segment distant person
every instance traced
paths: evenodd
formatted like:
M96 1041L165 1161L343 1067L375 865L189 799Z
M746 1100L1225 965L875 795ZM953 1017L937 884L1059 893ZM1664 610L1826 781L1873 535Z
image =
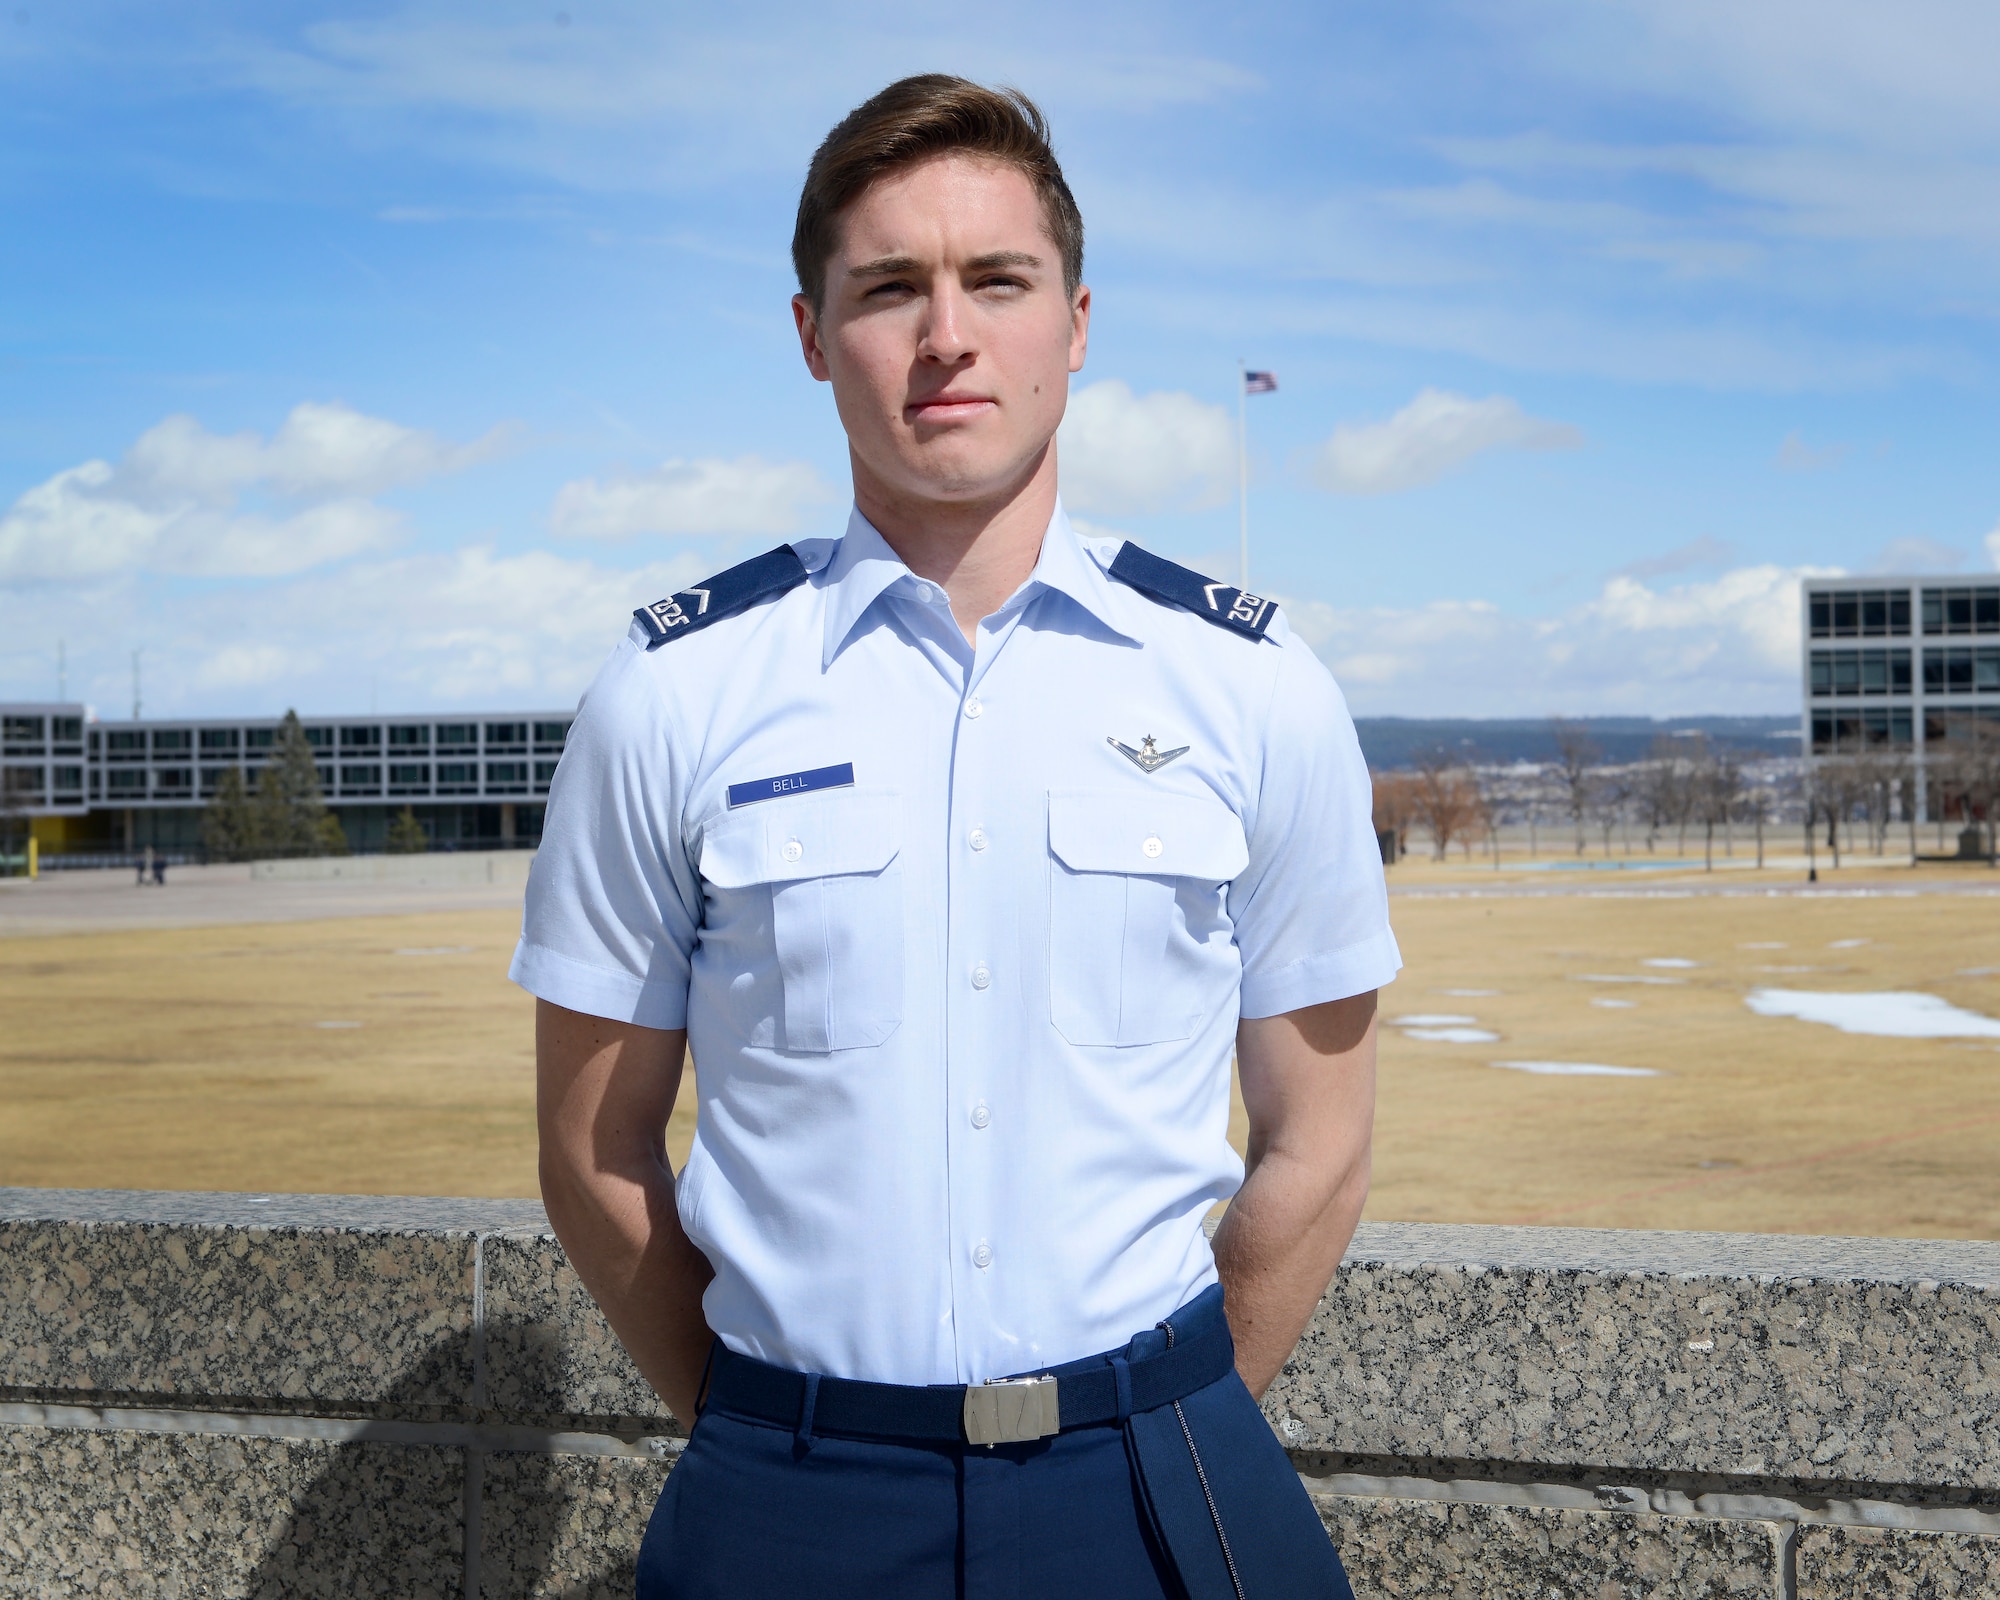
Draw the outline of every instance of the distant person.
M156 855L152 857L151 867L153 883L157 886L164 887L166 880L167 861L164 855Z
M1080 218L1032 103L952 77L904 79L848 114L811 160L794 235L796 327L808 370L829 384L850 445L855 502L843 536L786 544L645 608L586 695L555 780L512 975L536 996L542 1193L570 1258L642 1371L692 1434L651 1521L638 1566L644 1600L1014 1595L1063 1600L1334 1600L1352 1593L1312 1504L1256 1403L1294 1348L1348 1241L1368 1190L1377 989L1397 972L1366 768L1336 685L1270 602L1069 523L1058 497L1056 434L1089 331ZM691 1160L677 1181L662 1142L691 1044L701 1107ZM1233 1048L1250 1120L1248 1174L1227 1143ZM1234 1197L1210 1248L1203 1218Z
M137 886L144 887L152 874L154 853L152 845L148 845L136 862L137 875L136 880Z

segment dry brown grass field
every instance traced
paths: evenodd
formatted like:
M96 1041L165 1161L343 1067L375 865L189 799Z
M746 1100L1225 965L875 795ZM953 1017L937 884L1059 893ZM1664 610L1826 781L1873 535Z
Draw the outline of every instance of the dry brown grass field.
M1385 996L1373 1218L1955 1237L2000 1237L2000 1040L1881 1039L1748 1010L1751 989L1921 990L1985 1015L2000 1015L2000 904L1983 869L1908 869L1864 859L1802 896L1796 869L1677 875L1493 872L1475 863L1401 862L1391 875L1406 971ZM518 913L501 905L443 912L76 931L22 931L0 941L0 1185L533 1195L531 1002L504 979ZM1537 1076L1490 1065L1519 1058L1651 1069L1657 1077ZM1491 1042L1423 1041L1392 1019L1442 1015L1500 1037ZM678 1162L693 1129L686 1093L669 1135ZM0 930L25 902L0 890Z

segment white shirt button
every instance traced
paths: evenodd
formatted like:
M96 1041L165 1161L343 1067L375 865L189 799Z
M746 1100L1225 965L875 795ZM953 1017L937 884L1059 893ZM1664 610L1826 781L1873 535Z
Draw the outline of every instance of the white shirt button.
M983 851L988 847L989 841L988 837L984 830L979 828L973 828L968 835L968 844L973 851Z
M983 991L989 987L991 982L991 973L987 966L982 963L975 966L969 976L974 989Z
M983 702L976 696L966 700L963 710L964 714L967 718L975 719L983 714Z
M976 1267L983 1269L989 1267L993 1259L994 1253L987 1241L982 1240L975 1247L972 1253L972 1259Z
M985 1129L991 1123L991 1113L989 1108L983 1101L975 1104L970 1113L971 1124L977 1129Z
M1148 859L1157 859L1163 852L1163 841L1155 835L1144 839L1141 849Z
M800 841L793 839L786 842L782 848L783 859L789 863L794 863L800 860L803 854L803 847Z

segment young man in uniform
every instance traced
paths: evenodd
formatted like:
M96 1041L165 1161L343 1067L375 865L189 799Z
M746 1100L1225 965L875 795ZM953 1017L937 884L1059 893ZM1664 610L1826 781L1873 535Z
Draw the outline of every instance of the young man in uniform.
M1031 103L950 77L900 81L844 118L812 160L794 234L796 327L811 375L829 384L850 444L855 503L843 538L798 540L646 608L584 698L553 791L513 976L537 996L542 1191L568 1255L640 1368L692 1434L654 1514L639 1561L641 1596L1301 1600L1350 1592L1310 1502L1255 1402L1286 1361L1350 1237L1368 1185L1376 989L1397 971L1364 768L1339 691L1269 602L1069 524L1058 501L1056 431L1088 337L1081 220ZM677 1180L662 1149L688 1046L700 1077L693 1156ZM1233 1048L1250 1121L1247 1172L1226 1143ZM1202 1224L1218 1201L1230 1204L1211 1246Z

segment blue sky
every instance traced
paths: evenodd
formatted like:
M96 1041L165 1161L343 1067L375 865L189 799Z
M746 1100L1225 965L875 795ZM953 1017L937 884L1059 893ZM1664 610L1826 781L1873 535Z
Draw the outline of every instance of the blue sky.
M0 699L52 696L60 641L72 694L124 715L138 648L149 715L569 703L639 602L793 534L838 531L846 455L826 391L803 373L790 329L787 239L804 160L838 114L901 72L940 69L1022 86L1046 106L1086 219L1096 318L1062 447L1066 499L1080 518L1223 573L1234 560L1231 412L1237 358L1277 371L1281 391L1252 402L1254 574L1331 664L1362 714L1792 711L1797 705L1796 579L1803 570L1989 571L2000 564L2000 17L1991 5L1503 0L1318 5L913 7L447 4L126 6L4 0L0 13Z

